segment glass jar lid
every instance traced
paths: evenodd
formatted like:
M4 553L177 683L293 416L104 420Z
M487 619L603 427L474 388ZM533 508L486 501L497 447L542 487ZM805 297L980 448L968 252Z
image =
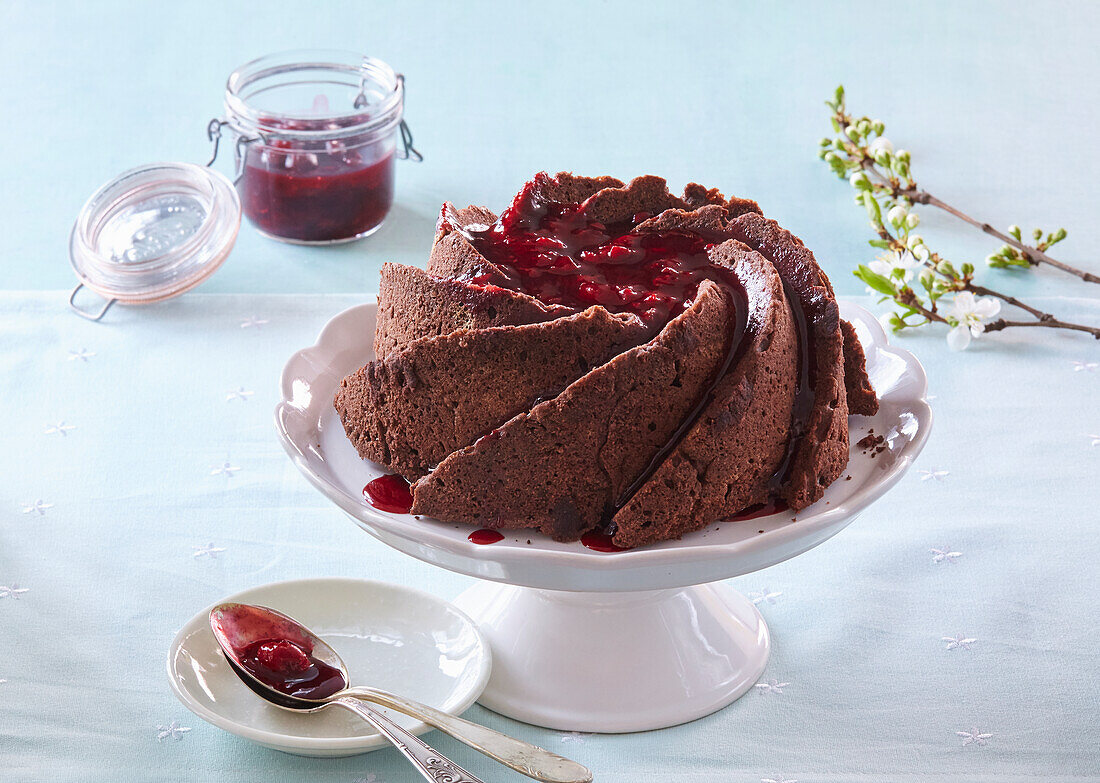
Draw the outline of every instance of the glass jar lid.
M237 193L229 179L212 169L188 163L160 163L135 168L120 175L96 191L81 209L70 236L70 261L80 282L69 300L79 314L97 320L113 302L144 304L161 301L181 294L202 282L222 264L235 243L241 220L241 204ZM97 315L76 307L73 300L81 286L87 286L108 301Z
M320 142L364 135L389 133L402 120L404 97L404 79L382 60L351 52L328 50L297 50L268 55L245 64L231 74L226 84L225 105L227 121L237 133L246 137L273 137Z

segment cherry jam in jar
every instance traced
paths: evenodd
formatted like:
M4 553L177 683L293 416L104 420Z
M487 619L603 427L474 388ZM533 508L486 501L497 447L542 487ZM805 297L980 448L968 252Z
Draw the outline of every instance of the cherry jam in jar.
M382 225L393 203L398 128L403 124L404 79L383 61L350 53L323 51L296 51L262 57L237 69L228 80L225 97L226 121L236 136L238 187L243 213L261 233L276 239L301 244L326 244L350 241L370 235Z

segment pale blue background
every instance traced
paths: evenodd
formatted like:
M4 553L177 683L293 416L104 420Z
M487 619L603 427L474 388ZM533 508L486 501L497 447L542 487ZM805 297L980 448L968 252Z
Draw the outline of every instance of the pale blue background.
M813 247L842 294L862 294L849 269L868 258L865 217L814 155L827 121L821 101L843 80L855 110L882 117L895 144L910 149L923 185L994 223L1068 227L1060 257L1099 272L1096 200L1100 5L1081 3L581 4L375 3L40 3L0 0L0 136L8 174L0 190L0 396L7 413L0 458L0 587L28 590L0 600L0 782L36 781L403 781L415 779L391 750L337 762L301 760L253 747L200 722L172 698L161 669L168 641L191 614L227 593L265 582L314 575L362 575L455 595L470 581L390 551L352 526L300 478L275 441L270 414L282 365L329 317L372 292L382 260L422 264L442 200L499 205L539 168L628 177L646 171L751 196ZM985 338L964 355L947 353L941 330L904 339L929 370L938 422L916 470L842 535L800 558L734 582L739 589L781 594L760 604L777 643L765 680L788 684L781 693L754 692L716 716L658 734L576 738L527 727L475 707L470 716L584 760L601 781L719 783L781 778L810 782L1100 780L1097 580L1100 453L1100 346L1084 337L1032 331ZM401 165L395 213L377 236L357 245L316 251L267 242L246 226L228 264L199 290L164 306L114 310L103 324L89 324L64 311L67 232L83 200L123 168L154 160L206 160L205 122L219 113L225 76L239 63L267 52L301 46L341 46L381 56L408 75L408 119L427 162ZM1045 271L1037 274L986 273L988 278L1066 316L1100 324L1098 291ZM921 231L953 258L979 260L996 246L946 218L930 216ZM492 780L517 780L434 734L443 749ZM158 727L175 721L192 731L157 742ZM977 637L971 649L946 650L942 637ZM992 733L985 746L966 745L956 731ZM240 470L230 480L210 473L227 459ZM225 550L214 559L192 555L208 542ZM133 673L119 685L118 659L128 660ZM933 548L962 554L937 564ZM96 698L86 682L115 689ZM268 323L241 329L251 315Z

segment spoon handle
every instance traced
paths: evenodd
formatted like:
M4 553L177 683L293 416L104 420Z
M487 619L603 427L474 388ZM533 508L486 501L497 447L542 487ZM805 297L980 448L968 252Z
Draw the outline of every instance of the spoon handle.
M445 756L379 712L371 708L358 699L346 696L335 699L331 703L339 705L358 715L369 723L398 749L418 770L422 776L433 783L484 783L480 779L467 772Z
M567 758L473 722L448 714L424 704L385 691L359 686L343 691L344 695L357 697L395 710L416 718L462 742L485 755L531 778L548 783L590 783L593 774L586 767Z

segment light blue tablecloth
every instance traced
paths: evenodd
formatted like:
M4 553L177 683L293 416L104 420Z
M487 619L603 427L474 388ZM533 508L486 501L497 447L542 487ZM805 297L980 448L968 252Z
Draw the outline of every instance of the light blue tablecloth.
M177 703L167 688L162 661L175 630L200 608L231 592L268 581L318 575L363 576L414 585L450 598L470 581L393 552L360 531L299 476L275 440L271 416L280 369L291 352L310 343L328 317L360 300L358 296L193 295L153 309L121 309L97 325L65 314L61 293L0 295L0 395L8 410L0 473L0 781L225 781L413 779L400 757L389 750L349 760L304 760L261 749L204 724ZM1096 483L1100 462L1097 350L1089 340L1023 334L952 355L939 335L907 341L929 367L937 419L932 439L911 475L849 528L817 550L734 583L756 598L773 631L776 649L760 686L722 713L681 728L645 735L577 737L526 727L475 707L471 717L575 756L592 766L601 781L756 781L781 774L799 781L999 781L1099 779L1096 559L1100 554ZM500 781L508 778L453 741L434 735L443 750ZM1060 299L1047 302L1081 318L1100 319L1100 303ZM158 741L158 734L175 723L190 731Z
M1098 272L1096 204L1100 8L1094 3L577 3L538 5L328 2L48 3L6 0L0 6L0 130L9 175L0 191L0 398L7 413L0 455L0 781L317 781L395 783L414 778L392 750L348 760L308 761L260 749L203 724L174 700L165 681L162 661L175 630L199 608L230 592L269 581L317 575L367 576L454 596L470 581L397 554L352 526L298 475L275 441L270 413L282 364L334 314L374 289L382 260L422 264L442 200L501 205L534 170L666 175L675 185L694 179L754 198L814 247L841 294L863 293L848 271L869 256L865 218L814 155L827 121L821 101L843 80L855 110L882 117L896 145L910 149L923 185L996 224L1067 226L1063 258ZM775 651L761 686L719 715L664 732L632 736L572 736L526 727L475 707L470 716L576 757L615 783L688 783L1100 780L1100 655L1096 652L1100 449L1100 348L1085 337L1034 330L981 340L965 354L948 354L940 331L905 339L929 369L938 423L916 470L850 528L817 550L734 583L757 599L774 633ZM65 312L67 230L86 195L122 169L152 160L206 160L205 120L220 113L223 81L236 64L271 51L302 46L344 47L379 55L407 74L409 121L427 161L400 167L397 204L385 228L365 243L323 250L278 246L245 227L229 263L197 292L164 306L114 310L104 324L89 324ZM1100 322L1097 293L1055 273L1001 274L994 280L1068 317ZM945 217L927 214L921 232L952 258L980 260L996 245ZM431 735L443 750L494 780L513 779L446 738Z

